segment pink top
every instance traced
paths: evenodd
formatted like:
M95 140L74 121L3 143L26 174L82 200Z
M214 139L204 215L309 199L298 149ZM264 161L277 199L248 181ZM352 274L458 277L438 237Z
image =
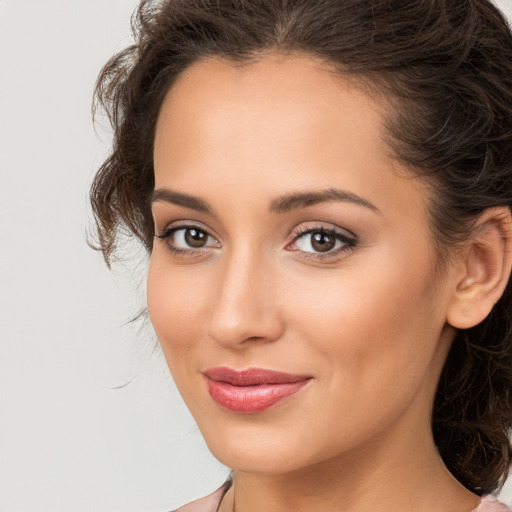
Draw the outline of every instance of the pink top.
M213 493L205 497L183 506L172 512L217 512L218 508L223 497L232 483L228 481ZM483 497L479 506L471 512L511 512L511 510L505 505L488 496Z

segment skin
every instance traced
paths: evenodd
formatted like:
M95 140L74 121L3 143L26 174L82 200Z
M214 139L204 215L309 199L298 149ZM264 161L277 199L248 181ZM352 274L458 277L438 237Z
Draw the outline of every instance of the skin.
M478 505L479 498L462 487L447 471L436 452L429 422L437 382L457 325L446 319L455 318L467 265L455 257L440 280L428 215L429 189L396 162L384 140L384 108L355 86L334 77L312 57L273 55L242 67L214 58L196 63L183 73L164 99L157 125L154 154L156 199L152 207L157 235L170 228L191 224L209 235L206 245L191 252L174 253L172 249L187 249L183 229L164 239L155 239L148 276L148 310L172 374L213 455L235 471L235 483L221 504L221 511L239 511L407 511L468 512ZM219 365L235 369L262 368L313 377L296 395L261 413L246 415L223 410L210 398L202 371ZM330 200L277 213L268 208L281 195L334 189L345 191L366 201ZM297 235L297 231L324 227L356 240L353 244L340 243L320 260L311 243L311 235ZM198 211L161 192L167 189L205 201L211 211Z

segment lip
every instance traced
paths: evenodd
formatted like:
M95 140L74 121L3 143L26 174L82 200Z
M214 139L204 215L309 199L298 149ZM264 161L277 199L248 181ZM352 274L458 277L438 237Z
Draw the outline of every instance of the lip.
M297 375L256 368L239 371L228 368L221 367L207 369L204 373L209 393L212 398L219 406L228 411L247 414L262 412L295 394L308 383L311 377L306 375Z

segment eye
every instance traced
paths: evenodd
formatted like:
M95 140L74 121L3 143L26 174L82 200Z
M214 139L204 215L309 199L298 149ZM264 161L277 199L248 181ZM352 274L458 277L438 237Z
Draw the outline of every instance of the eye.
M197 226L185 226L181 226L171 227L163 231L163 233L154 235L161 240L165 240L170 251L180 254L197 252L204 248L220 246L219 242L204 229Z
M351 237L340 231L328 228L320 227L305 230L300 228L296 230L294 240L287 246L287 250L304 252L309 257L314 257L319 258L336 256L349 250L355 247L357 242L355 237Z

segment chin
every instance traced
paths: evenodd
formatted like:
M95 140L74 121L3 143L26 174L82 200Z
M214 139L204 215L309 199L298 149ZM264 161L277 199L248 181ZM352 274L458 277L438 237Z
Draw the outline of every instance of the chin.
M254 474L281 474L295 471L322 461L323 457L314 450L308 450L304 442L289 436L283 435L283 431L273 435L268 429L260 425L253 429L245 429L245 432L207 432L203 433L207 445L214 457L226 466L236 471Z
M211 450L215 458L224 465L235 471L251 474L256 474L265 475L289 473L303 467L299 464L293 465L294 460L284 455L274 454L260 451L258 454L256 450L250 451L229 451L224 449L219 451L215 450Z

